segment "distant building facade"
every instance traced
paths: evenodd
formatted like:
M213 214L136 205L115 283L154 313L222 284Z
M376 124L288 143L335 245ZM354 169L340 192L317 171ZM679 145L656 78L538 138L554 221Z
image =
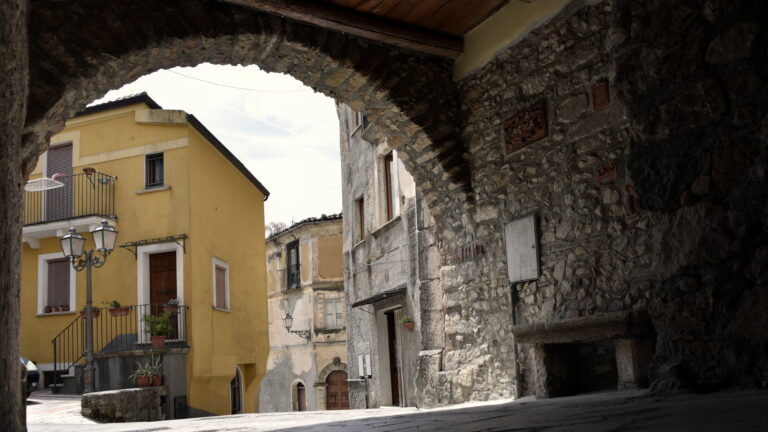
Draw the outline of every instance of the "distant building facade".
M261 382L259 392L261 412L349 409L347 378L346 327L342 251L342 218L340 214L305 220L269 237L266 242L270 351L265 378Z
M442 328L440 304L432 304L443 299L441 295L436 299L430 295L429 280L437 278L437 264L431 266L429 261L431 242L428 234L433 223L410 175L384 137L373 136L365 116L344 105L337 107L340 124L343 202L344 228L345 286L348 304L348 352L352 378L369 377L366 381L350 382L352 408L387 406L419 406L426 395L417 380L419 364L430 356L439 356L442 350L433 342L443 339L437 334Z

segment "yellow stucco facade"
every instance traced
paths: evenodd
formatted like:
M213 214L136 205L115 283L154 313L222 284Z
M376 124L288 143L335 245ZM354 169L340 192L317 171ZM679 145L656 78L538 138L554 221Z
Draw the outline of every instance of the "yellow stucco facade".
M115 177L113 192L115 218L108 218L119 232L116 244L185 235L185 241L150 243L133 248L136 255L127 249L116 247L103 268L93 270L93 298L95 307L104 307L103 303L116 300L125 305L148 304L151 298L146 281L148 256L156 252L176 252L176 296L189 310L186 319L186 340L189 347L186 362L187 405L192 409L215 414L231 413L230 384L239 367L242 380L242 412L258 412L258 385L264 375L269 352L264 233L264 201L268 193L198 121L182 112L162 110L144 95L103 108L90 109L70 120L64 130L51 139L51 144L72 143L73 174L80 174L85 166ZM58 237L75 221L87 239L86 248L94 247L87 229L96 223L94 218L74 218L70 220L25 225L23 239L21 311L22 354L39 364L42 370L52 370L53 358L51 340L74 320L85 303L85 272L77 272L73 305L70 311L48 313L43 284L45 260L61 253ZM162 187L145 189L145 156L154 153L163 153L164 183ZM227 268L227 307L216 307L214 263L224 263ZM46 172L47 156L43 155L31 179L39 178Z

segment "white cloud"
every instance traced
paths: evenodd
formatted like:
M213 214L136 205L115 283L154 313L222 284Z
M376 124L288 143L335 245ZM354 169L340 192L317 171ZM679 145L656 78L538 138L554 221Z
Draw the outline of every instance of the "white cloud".
M106 102L120 97L145 91L165 109L180 109L195 115L213 134L217 136L270 191L271 195L265 206L265 222L280 221L289 223L313 216L341 212L341 175L339 157L339 127L333 100L312 90L290 76L265 72L254 66L223 66L203 64L193 68L177 68L155 72L117 90L111 91L96 103ZM230 88L226 86L260 90L255 91Z

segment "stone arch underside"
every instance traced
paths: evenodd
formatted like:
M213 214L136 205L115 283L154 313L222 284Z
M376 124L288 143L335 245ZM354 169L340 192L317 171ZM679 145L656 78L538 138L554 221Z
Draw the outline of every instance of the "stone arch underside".
M30 93L25 131L24 160L29 171L51 136L61 129L68 118L108 91L159 69L204 63L242 65L254 64L267 71L290 74L310 87L367 114L386 136L418 183L431 207L457 207L467 200L470 184L465 152L458 133L458 98L452 75L452 64L446 60L371 43L364 40L236 6L204 0L112 2L85 0L66 5L52 0L33 1L30 13Z
M331 363L325 366L322 370L318 372L316 381L315 385L324 385L327 378L332 372L337 371L341 371L348 372L348 367L346 363L340 362L338 363Z

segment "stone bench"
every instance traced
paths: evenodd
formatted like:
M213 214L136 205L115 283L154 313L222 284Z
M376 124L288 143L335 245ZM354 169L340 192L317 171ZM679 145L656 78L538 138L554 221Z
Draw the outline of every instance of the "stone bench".
M151 421L166 420L166 415L163 408L167 391L165 387L160 386L156 387L136 388L87 393L83 395L81 402L81 412L84 416L103 423Z
M567 319L551 322L535 323L515 326L512 330L517 344L534 344L535 384L535 394L540 397L551 397L574 394L568 387L574 380L572 367L569 363L572 359L568 352L568 344L586 343L599 341L612 340L615 351L618 386L619 390L645 387L648 383L648 365L653 354L655 333L649 317L644 311L621 311Z

